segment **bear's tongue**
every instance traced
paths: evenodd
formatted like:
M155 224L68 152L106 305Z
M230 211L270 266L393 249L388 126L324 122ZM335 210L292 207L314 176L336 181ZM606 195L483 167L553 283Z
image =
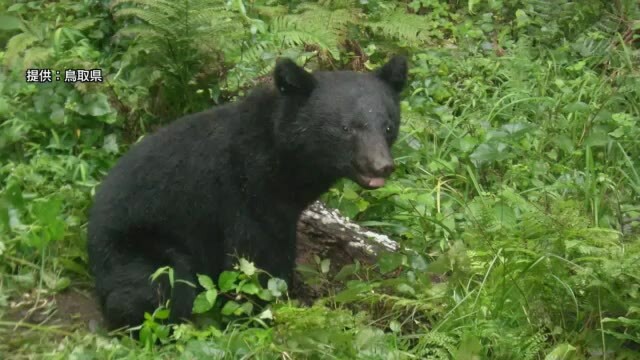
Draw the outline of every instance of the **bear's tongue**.
M371 178L369 179L368 180L368 185L373 188L375 188L382 187L385 183L385 179L383 178Z

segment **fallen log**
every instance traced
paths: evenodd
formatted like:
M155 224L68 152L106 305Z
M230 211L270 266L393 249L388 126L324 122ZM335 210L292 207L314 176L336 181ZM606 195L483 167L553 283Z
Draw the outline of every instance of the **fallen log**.
M345 265L353 264L356 260L363 264L373 264L377 255L383 251L394 251L398 249L398 244L387 236L365 229L342 215L337 210L327 208L323 203L316 201L304 211L298 223L297 261L298 265L304 264L312 267L316 266L314 256L324 259L331 259L331 274L338 271ZM297 298L306 303L310 303L316 298L323 295L322 289L305 285L300 274L296 273L291 293L292 297Z

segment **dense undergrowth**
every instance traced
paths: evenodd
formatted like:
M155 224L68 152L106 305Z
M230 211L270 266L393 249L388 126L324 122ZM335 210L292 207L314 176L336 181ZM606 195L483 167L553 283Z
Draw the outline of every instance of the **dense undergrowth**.
M405 93L402 135L393 151L399 167L385 188L366 192L347 180L337 184L323 200L359 222L388 234L401 243L402 251L381 255L375 267L351 266L330 278L326 259L305 272L329 294L310 308L287 301L282 284L274 280L264 292L251 280L255 270L247 262L221 279L200 279L209 291L197 299L196 310L218 313L217 325L198 329L182 324L170 335L160 321L167 313L161 309L143 325L143 341L99 335L82 330L60 332L44 323L28 329L40 336L0 343L2 358L114 359L120 358L395 359L635 359L640 351L640 6L636 1L501 0L321 1L234 0L158 1L139 0L63 2L0 2L0 61L0 256L0 332L5 339L25 324L10 320L11 306L28 294L35 300L76 288L90 288L85 249L86 214L93 190L117 157L143 134L181 115L231 100L267 78L277 56L290 56L311 69L366 69L375 67L393 53L409 54L411 82ZM102 69L104 83L27 83L24 71L32 69ZM278 298L269 311L260 311L242 299L220 308L215 300L225 294L258 294Z

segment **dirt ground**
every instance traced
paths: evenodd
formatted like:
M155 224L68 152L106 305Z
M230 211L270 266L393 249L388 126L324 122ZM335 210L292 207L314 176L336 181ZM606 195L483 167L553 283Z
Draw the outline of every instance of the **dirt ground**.
M1 353L11 354L18 349L24 349L42 342L61 339L77 331L84 332L96 332L102 325L103 321L97 304L90 290L69 289L54 295L44 295L38 296L33 293L25 293L18 299L11 299L9 310L2 319L2 327L0 327L0 337L4 339L0 345L0 358L5 358Z
M31 293L23 295L21 299L12 301L10 310L5 319L7 321L16 323L16 329L29 326L23 324L44 325L64 329L71 331L84 327L88 330L95 329L98 325L102 324L102 318L96 301L89 289L84 290L78 289L70 289L51 296L42 296L39 298Z

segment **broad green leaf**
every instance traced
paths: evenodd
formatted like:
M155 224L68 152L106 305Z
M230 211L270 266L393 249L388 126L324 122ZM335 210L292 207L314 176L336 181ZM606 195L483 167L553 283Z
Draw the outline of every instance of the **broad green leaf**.
M466 360L478 360L483 358L478 355L482 354L483 348L484 348L480 340L476 336L476 334L470 333L468 332L463 335L458 347L453 354L453 359Z
M574 150L574 143L567 135L559 134L561 135L556 135L552 140L555 145L563 151L570 153Z
M411 268L420 271L425 271L427 268L427 264L423 256L419 254L413 254L410 258L410 264Z
M466 153L472 150L478 143L478 139L470 135L465 135L465 136L461 138L454 142L454 143L459 150L465 153Z
M38 221L45 225L53 223L57 216L60 215L62 208L62 200L55 198L48 199L50 200L34 202L33 207L33 212Z
M359 330L357 334L355 339L354 344L357 348L369 348L373 346L373 344L377 342L384 334L382 330L375 328L370 327L366 327Z
M631 114L623 113L616 113L611 115L611 117L618 125L623 126L635 126L637 121Z
M9 203L12 206L19 209L23 209L25 204L21 187L16 183L14 183L5 188L4 193L5 198Z
M404 264L405 258L403 254L391 252L385 252L379 256L377 263L381 272L385 274L396 269Z
M156 319L163 320L168 318L169 316L169 310L165 308L163 308L156 311L153 316Z
M576 348L568 343L561 343L563 344L556 345L554 349L550 353L546 355L545 360L566 360L571 359L574 354L575 354Z
M352 264L348 264L348 265L343 266L339 272L334 276L334 280L341 281L352 275L356 272L356 265Z
M116 154L118 153L119 149L116 136L115 134L110 134L106 136L105 137L103 143L103 148L107 153Z
M0 15L0 30L15 30L20 29L20 27L21 23L19 19L15 17L6 15Z
M262 300L267 301L271 301L273 300L273 296L269 290L267 289L262 289L258 292L257 296Z
M576 101L565 106L563 109L565 113L575 113L573 112L582 113L587 113L591 110L590 109L589 105L585 103L580 101Z
M506 145L500 143L496 144L492 143L484 143L479 145L469 157L473 161L476 166L480 166L484 163L502 160L507 158L508 154L504 150L506 149Z
M208 290L215 289L215 285L212 280L209 276L205 275L198 274L197 276L199 284L204 288Z
M206 297L206 294L207 293L203 292L198 294L194 300L192 311L194 314L198 314L203 313L211 309L212 308L212 304L210 303Z
M510 207L506 205L501 202L495 204L493 209L495 218L502 224L506 226L515 226L516 220L516 216L514 210Z
M85 95L83 103L78 106L77 111L80 115L88 115L98 117L105 115L113 111L106 95L102 93L92 93Z
M520 9L517 9L515 13L516 17L516 21L517 27L523 27L528 25L532 22L531 21L529 17L524 10Z
M330 259L325 259L323 260L322 260L320 265L322 273L325 274L327 274L328 273L330 269L330 265L331 261Z
M264 309L258 316L258 318L266 320L271 320L273 319L273 315L271 309Z
M249 262L249 261L243 258L242 257L239 261L239 263L240 271L248 276L251 276L255 274L256 270L256 268L253 262Z
M405 283L400 283L402 284L398 284L396 288L399 292L408 294L415 295L415 289L409 285Z
M270 278L268 281L268 285L267 287L268 289L274 297L280 297L287 291L288 287L285 281L281 279L277 278Z
M210 302L208 303L214 304L217 297L217 290L213 289L210 289L205 292L207 300Z
M231 290L235 287L235 282L237 278L240 275L236 272L230 271L223 271L219 276L218 282L218 286L221 292L227 292Z
M610 140L609 136L607 132L600 129L594 129L588 137L586 138L585 143L586 146L603 146L607 144Z
M56 241L60 240L64 237L66 226L65 222L64 221L59 219L55 219L55 220L48 224L46 230L48 232L51 241Z
M619 127L613 131L607 134L617 139L623 137L626 133L627 135L627 130L623 127Z
M139 334L140 342L143 344L151 344L154 340L153 341L153 336L151 328L147 326L143 326L140 330Z
M242 304L238 310L236 310L235 314L238 315L244 314L251 315L253 311L253 304L250 302L246 302Z
M67 277L59 277L61 278L57 278L57 282L56 280L53 287L54 290L58 292L63 290L67 288L71 285L71 280Z
M357 281L349 281L347 285L347 289L344 290L335 295L334 300L338 303L347 303L359 299L361 295L365 293L370 291L374 287L370 284L365 282L355 280Z
M527 132L527 131L531 129L529 125L524 123L509 123L505 124L501 127L504 131L513 136L516 135L520 135Z
M342 201L339 205L339 210L342 215L348 218L354 218L358 213L359 215L360 211L359 205L351 201Z
M356 205L360 213L361 212L362 212L369 208L370 204L369 202L361 198L356 201Z
M229 301L227 302L226 302L221 311L221 314L228 316L233 314L240 308L240 304L234 301Z
M51 121L56 124L59 125L63 124L65 116L65 113L64 108L60 107L52 111L52 112L50 116Z
M256 284L252 283L247 283L242 286L240 291L247 294L253 295L258 293L260 289L259 288Z
M572 65L567 67L568 70L578 72L584 71L583 70L586 65L586 61L584 60L582 60Z
M400 332L401 328L401 324L397 321L396 320L392 320L389 324L389 326L392 332L396 333Z
M342 193L343 197L348 200L352 200L356 199L360 197L352 188L348 187L345 186Z

